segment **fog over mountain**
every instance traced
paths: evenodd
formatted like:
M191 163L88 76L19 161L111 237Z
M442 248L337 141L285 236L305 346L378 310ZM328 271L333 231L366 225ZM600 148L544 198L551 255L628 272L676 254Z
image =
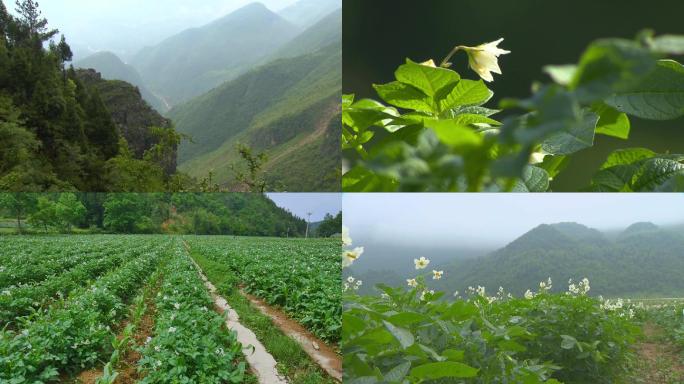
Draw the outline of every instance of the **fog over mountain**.
M251 0L203 0L199 2L190 2L182 0L41 0L39 6L53 27L57 27L65 35L73 50L77 60L99 51L107 51L114 52L126 62L138 51L144 47L157 44L166 38L189 28L198 27L251 3ZM260 2L274 12L279 12L294 4L298 0L261 0ZM7 6L13 12L13 2Z

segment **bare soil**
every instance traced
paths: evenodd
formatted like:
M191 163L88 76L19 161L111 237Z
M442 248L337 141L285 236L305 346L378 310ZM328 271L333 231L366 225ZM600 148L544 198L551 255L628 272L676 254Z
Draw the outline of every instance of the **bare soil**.
M645 340L637 345L636 348L639 360L638 365L639 376L638 380L643 383L654 384L680 384L684 383L684 364L682 363L681 352L671 344L659 341L662 330L650 323L646 323L643 329Z

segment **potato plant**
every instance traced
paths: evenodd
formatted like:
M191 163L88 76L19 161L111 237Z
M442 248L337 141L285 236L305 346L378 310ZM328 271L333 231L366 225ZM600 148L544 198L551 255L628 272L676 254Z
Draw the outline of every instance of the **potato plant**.
M339 341L341 324L341 268L339 262L340 240L318 239L279 239L216 237L186 237L192 250L211 260L229 266L246 291L265 300L268 304L279 306L290 316L299 322L323 340L334 343Z
M374 85L379 100L357 99L351 94L342 96L343 120L342 144L348 166L343 177L343 190L349 192L437 191L542 192L551 190L551 182L581 150L594 146L595 135L605 135L627 140L632 129L630 119L670 120L684 116L684 66L668 57L684 54L684 36L656 36L646 30L634 40L618 39L601 39L591 43L575 65L546 66L546 72L553 82L533 85L534 93L526 100L503 99L497 107L488 103L494 94L483 81L466 79L451 68L447 58L438 66L431 60L421 63L409 59L395 71L396 82ZM684 154L656 153L646 148L624 148L613 152L596 172L590 185L578 185L575 190L611 192L684 191ZM508 52L490 45L472 48L459 46L453 53L465 49L471 59L471 66L484 80L493 81L490 71L501 72L495 58ZM491 56L477 59L488 52Z

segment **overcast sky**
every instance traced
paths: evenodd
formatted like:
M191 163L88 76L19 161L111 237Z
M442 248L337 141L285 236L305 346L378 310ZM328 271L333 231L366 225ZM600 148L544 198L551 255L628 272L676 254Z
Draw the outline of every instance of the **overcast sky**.
M411 243L476 246L481 245L503 245L542 223L576 222L598 229L621 229L639 221L650 221L660 225L684 223L684 194L443 194L348 194L343 194L344 222L354 236L397 243Z
M203 0L199 1L177 0L38 0L44 17L48 19L50 27L59 29L64 34L74 50L85 57L89 51L110 50L126 58L145 46L155 44L168 37L185 29L204 25L254 1L250 0ZM296 0L258 0L272 10L277 11L296 2ZM2 0L13 13L15 7L14 0Z
M272 200L280 207L288 209L298 217L306 219L308 211L312 213L311 222L321 221L327 213L335 215L342 210L342 195L339 193L267 193L267 196Z

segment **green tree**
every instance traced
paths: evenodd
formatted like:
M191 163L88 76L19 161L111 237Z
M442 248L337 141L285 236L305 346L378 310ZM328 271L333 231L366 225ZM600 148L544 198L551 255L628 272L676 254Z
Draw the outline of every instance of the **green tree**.
M104 218L103 223L105 228L120 233L136 233L140 227L147 225L149 220L148 203L143 195L127 193L119 193L115 194L109 194L104 204Z
M335 217L327 213L322 223L318 227L315 234L319 237L329 237L341 233L342 223L342 212L339 212Z
M23 233L22 221L35 210L37 198L37 195L32 193L0 193L0 208L4 208L10 212L16 220L18 231Z
M41 43L50 39L58 33L57 29L50 30L47 28L48 22L42 15L42 13L39 8L39 3L32 0L24 0L22 1L16 0L16 12L20 15L19 22L20 26L24 29L29 38L35 38Z
M245 185L250 192L264 193L267 185L262 171L264 166L268 159L267 155L264 153L254 153L253 149L246 145L242 144L238 144L236 148L246 166L246 170L235 164L231 166L237 181Z
M45 196L40 196L37 200L35 211L29 215L28 220L29 223L37 227L43 227L46 233L48 232L48 228L56 226L58 222L57 216L56 203L52 200Z
M76 195L72 193L62 193L58 199L55 209L56 217L61 227L70 232L72 226L84 219L86 213L86 209L82 202L78 199Z

